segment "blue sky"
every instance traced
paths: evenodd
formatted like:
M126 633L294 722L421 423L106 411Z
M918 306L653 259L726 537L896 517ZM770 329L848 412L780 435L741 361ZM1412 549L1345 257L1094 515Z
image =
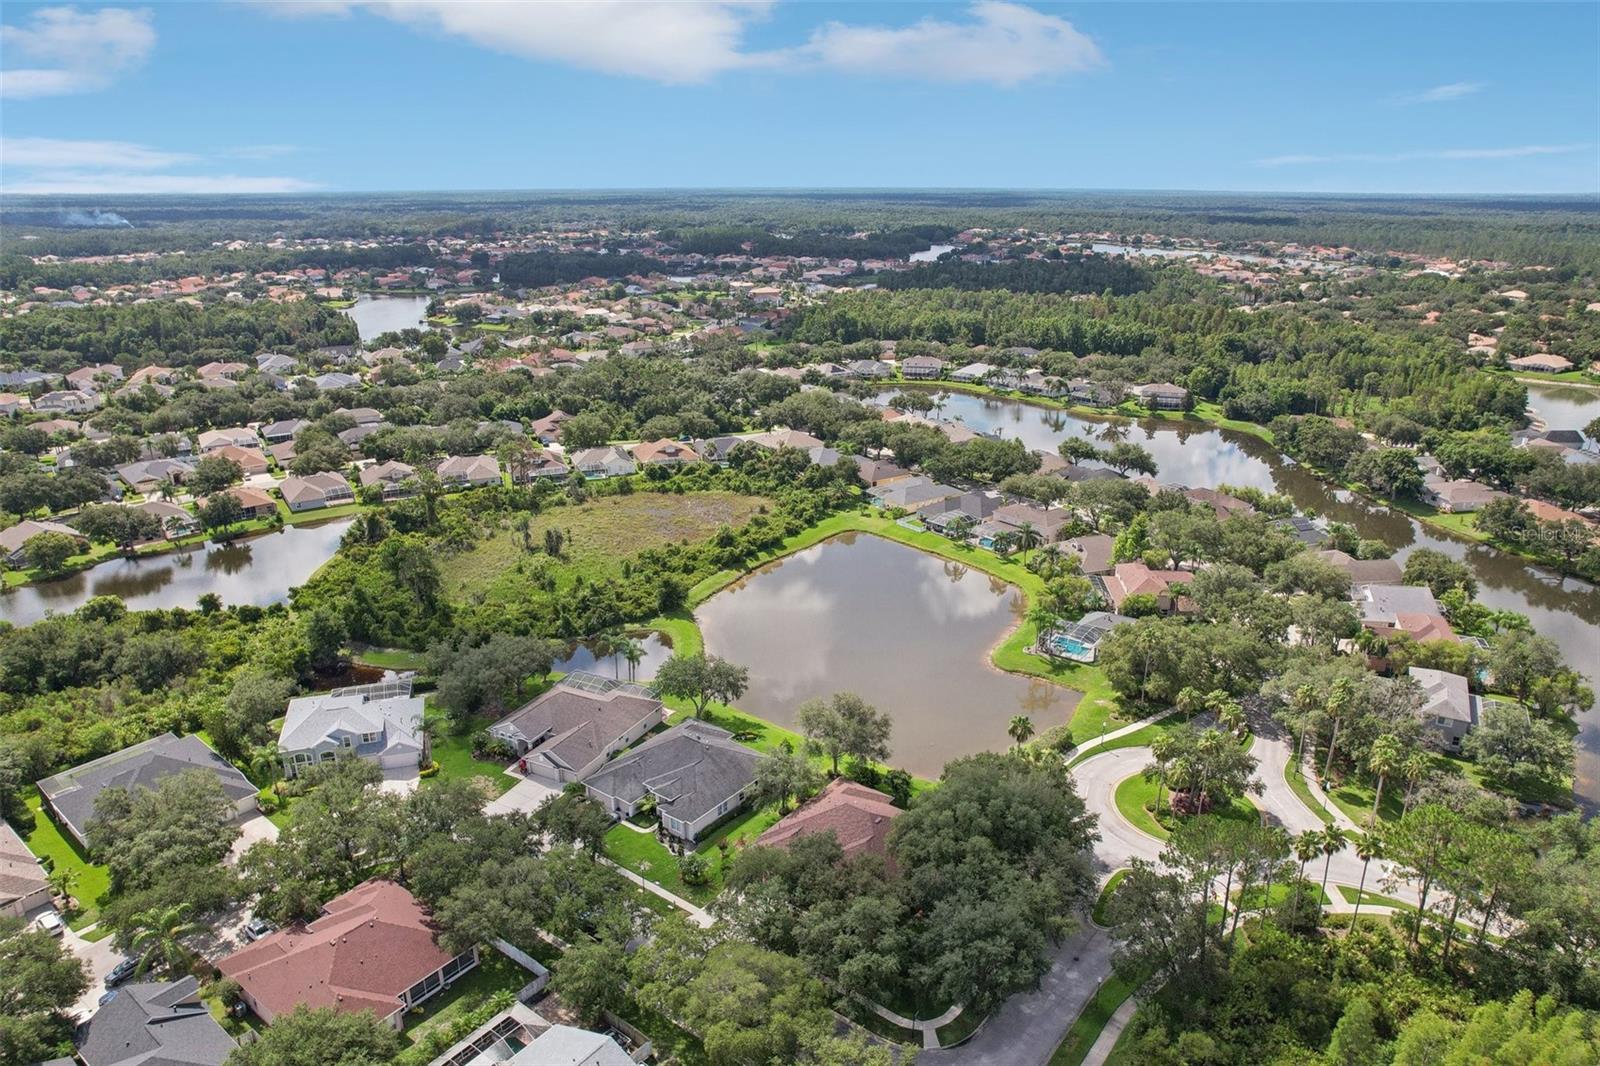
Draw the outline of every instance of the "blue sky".
M41 193L704 187L994 187L1442 193L1600 193L1600 4L1121 4L724 2L501 4L441 1L313 0L295 3L159 3L147 6L5 4L0 54L0 189Z

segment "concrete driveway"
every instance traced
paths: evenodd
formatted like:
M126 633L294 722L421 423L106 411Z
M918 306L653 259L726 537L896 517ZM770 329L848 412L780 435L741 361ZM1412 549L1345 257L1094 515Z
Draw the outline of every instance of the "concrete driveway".
M110 937L97 941L89 941L70 929L63 934L64 945L83 962L89 978L88 988L68 1012L75 1020L88 1019L98 1008L98 999L105 993L104 978L115 965L122 960L123 955L114 949Z
M235 864L243 853L256 843L262 841L272 841L277 839L279 832L278 827L264 815L258 813L244 818L240 823L241 834L235 842L226 861L230 865Z
M420 769L416 765L407 767L387 769L383 770L383 777L379 784L380 791L391 793L403 796L415 791L420 782Z
M560 794L559 788L530 777L522 777L510 790L488 803L483 810L486 815L500 815L516 812L531 812L547 799Z

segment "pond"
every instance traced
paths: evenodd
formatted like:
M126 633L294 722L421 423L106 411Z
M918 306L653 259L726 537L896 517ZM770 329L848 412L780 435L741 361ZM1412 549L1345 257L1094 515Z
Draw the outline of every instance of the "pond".
M1569 663L1586 674L1592 686L1600 687L1600 591L1585 581L1561 576L1494 548L1423 525L1402 512L1371 504L1350 493L1333 487L1284 458L1273 446L1252 435L1214 428L1198 422L1178 424L1168 421L1118 422L1081 417L1019 401L949 392L936 416L961 419L973 429L1021 439L1030 447L1052 450L1069 435L1085 436L1103 445L1109 433L1147 448L1159 464L1158 480L1192 487L1245 486L1281 493L1291 498L1300 510L1351 524L1362 536L1387 543L1401 562L1416 548L1429 547L1466 563L1479 579L1479 600L1492 608L1513 610L1529 617L1536 631L1557 642ZM1600 807L1600 714L1592 710L1579 719L1577 795L1588 808Z
M117 558L55 580L18 587L0 597L0 619L22 627L53 613L69 613L96 596L118 596L131 611L176 607L195 608L201 595L215 592L225 604L263 606L287 601L290 588L304 583L336 551L350 519L287 527L278 531L141 558Z
M1548 429L1582 430L1587 423L1600 416L1600 388L1539 384L1527 386L1528 396L1528 411L1532 417L1544 423Z
M579 643L569 650L566 655L555 663L553 669L559 672L586 671L618 679L644 681L652 679L660 665L673 654L673 646L661 633L653 632L632 635L643 655L638 663L631 665L623 655L597 656L591 643Z
M355 304L343 312L355 322L360 340L365 342L386 332L397 331L409 328L425 328L425 315L430 298L426 296L410 296L361 294L357 298Z
M1067 722L1079 694L1049 683L999 672L988 661L990 650L1018 624L1022 598L1015 588L976 570L870 535L844 534L752 572L695 610L708 652L750 668L750 690L738 701L741 708L790 728L801 702L843 691L856 693L894 719L891 763L923 777L937 778L946 762L961 756L1010 746L1006 728L1013 715L1027 714L1038 733Z
M911 262L933 262L946 253L954 250L954 246L947 244L933 244L927 249L917 252L911 253L907 259Z

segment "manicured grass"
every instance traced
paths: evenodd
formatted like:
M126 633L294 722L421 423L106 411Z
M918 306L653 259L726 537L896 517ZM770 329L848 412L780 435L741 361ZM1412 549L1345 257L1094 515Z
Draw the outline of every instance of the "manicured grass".
M492 948L481 948L479 966L456 981L451 988L426 1001L418 1011L408 1011L405 1016L406 1026L402 1035L407 1044L415 1044L432 1027L450 1024L456 1018L477 1008L494 993L503 990L515 993L531 980L534 976Z
M1260 886L1255 886L1243 895L1236 891L1234 897L1245 911L1253 911L1280 905L1289 899L1292 891L1291 886L1284 884L1274 884L1265 894ZM1312 886L1318 906L1326 906L1332 902L1326 892L1316 883ZM1305 902L1307 897L1303 896L1301 902Z
M1379 906L1390 907L1406 911L1415 911L1415 906L1397 899L1380 895L1369 891L1358 891L1355 887L1344 885L1336 885L1337 889L1346 902L1354 904L1359 900L1362 906Z
M505 772L505 764L474 757L471 750L471 735L475 728L458 735L447 734L436 737L432 744L432 754L441 771L430 780L475 778L496 795L503 794L516 784L516 779Z
M598 497L580 505L554 507L530 519L529 536L533 544L542 545L546 530L557 530L566 538L555 575L559 587L570 585L580 576L592 582L620 576L622 561L642 550L684 540L696 542L705 540L723 526L740 527L768 503L762 498L727 492L658 493L641 491L628 495ZM463 553L442 560L445 590L453 598L480 596L493 601L508 601L520 595L524 580L519 568L530 555L524 550L521 529L503 529Z
M1100 893L1094 905L1092 912L1092 919L1096 925L1104 926L1108 925L1107 916L1107 908L1112 897L1128 873L1128 869L1119 869L1113 873Z
M1295 794L1308 809L1317 815L1325 825L1334 823L1334 817L1311 792L1300 768L1291 755L1290 761L1285 765L1284 775L1287 783Z
M80 908L64 916L74 930L95 922L98 916L98 904L109 889L109 871L105 867L91 863L76 843L63 833L42 809L42 800L36 791L30 790L25 802L34 819L33 831L22 834L25 843L35 856L43 859L51 872L66 870L73 874L70 892Z
M355 653L354 658L359 663L384 669L403 670L422 670L425 656L419 652L403 649L375 648L366 648Z
M1148 746L1156 736L1163 732L1177 728L1186 721L1182 716L1173 711L1165 717L1124 735L1107 741L1104 745L1097 745L1091 749L1077 754L1069 761L1069 768L1101 753L1130 747Z
M1153 813L1156 805L1159 782L1145 779L1141 774L1135 774L1122 782L1116 789L1114 797L1119 812L1138 829L1160 839L1168 839L1172 829L1183 820L1168 809L1170 790L1161 788L1162 813L1159 818ZM1259 810L1246 798L1236 798L1228 808L1212 812L1219 817L1256 824L1260 818Z
M605 854L613 861L701 907L710 902L721 891L726 867L730 868L742 849L778 820L775 804L763 808L747 811L724 823L697 846L695 851L709 862L708 881L702 885L689 885L680 877L678 859L656 837L653 832L645 833L621 824L613 827L605 837ZM720 845L725 842L728 846L725 853Z
M1135 992L1141 982L1113 975L1101 984L1095 994L1085 1006L1049 1060L1049 1066L1078 1066L1085 1058L1111 1017L1127 998Z

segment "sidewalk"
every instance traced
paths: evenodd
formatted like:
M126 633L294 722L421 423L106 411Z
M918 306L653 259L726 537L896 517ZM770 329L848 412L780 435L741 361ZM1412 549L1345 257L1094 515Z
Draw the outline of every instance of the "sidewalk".
M705 910L632 871L625 868L604 856L599 856L598 861L614 870L640 887L671 903L688 914L692 921L702 928L709 928L715 919Z
M923 1049L938 1049L940 1046L937 1035L937 1029L955 1020L963 1011L962 1005L953 1005L935 1019L916 1021L901 1016L874 1002L866 1001L870 1009L879 1017L905 1029L921 1033Z

